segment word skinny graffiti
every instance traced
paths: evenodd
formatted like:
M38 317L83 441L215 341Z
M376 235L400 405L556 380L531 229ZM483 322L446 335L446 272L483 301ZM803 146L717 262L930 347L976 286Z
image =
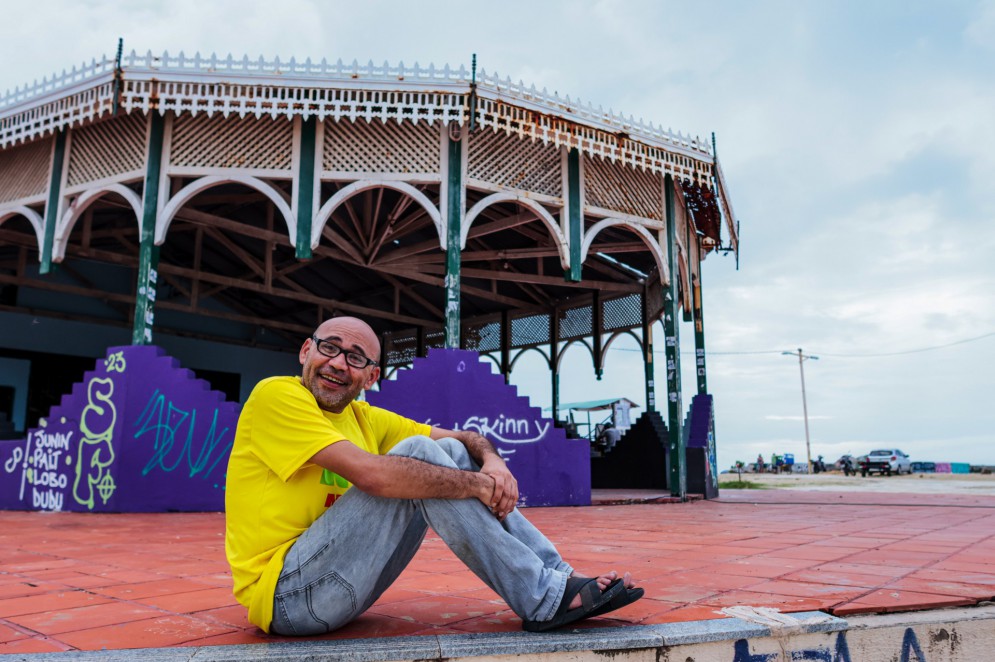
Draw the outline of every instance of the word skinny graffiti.
M185 460L190 478L199 475L206 479L213 471L219 462L227 457L234 439L222 442L229 432L228 426L218 430L219 411L215 408L209 428L198 445L195 441L195 430L197 422L197 410L188 411L177 407L157 389L150 398L145 408L134 424L137 430L134 434L135 440L154 432L153 453L142 471L143 477L156 468L168 473L173 471Z

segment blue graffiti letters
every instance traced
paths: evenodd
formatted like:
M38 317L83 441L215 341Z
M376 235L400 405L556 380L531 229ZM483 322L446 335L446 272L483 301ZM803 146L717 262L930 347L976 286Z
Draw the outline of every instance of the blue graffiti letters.
M142 476L147 475L155 468L168 473L176 470L184 461L190 477L199 476L205 479L210 475L221 460L226 458L233 442L230 436L228 426L218 430L219 410L214 408L210 426L202 438L196 439L197 409L188 411L177 407L157 389L151 397L142 413L135 422L134 438L138 439L149 434L154 434L153 443L154 452L143 469Z

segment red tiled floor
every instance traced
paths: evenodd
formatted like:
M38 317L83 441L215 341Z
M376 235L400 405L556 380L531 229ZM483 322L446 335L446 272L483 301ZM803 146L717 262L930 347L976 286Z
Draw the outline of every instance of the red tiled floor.
M59 640L73 647L86 650L119 649L148 647L153 648L166 647L231 631L231 629L215 624L209 624L189 616L168 615L162 617L69 632L60 635Z
M25 654L38 653L61 652L71 649L57 641L53 641L42 637L35 637L33 638L16 640L10 642L0 643L0 655Z
M116 602L26 615L9 617L9 621L42 634L55 635L60 633L86 629L150 618L163 615L160 610L140 605Z
M720 500L677 504L643 504L561 509L529 509L527 514L583 573L630 569L648 596L609 618L593 619L588 627L722 618L721 607L744 604L792 611L820 609L840 614L920 609L976 603L995 594L995 498L944 495L834 494L779 490L759 495L724 490ZM0 543L6 551L0 566L0 653L85 649L220 645L288 641L250 626L244 608L235 604L224 556L222 513L114 515L0 512ZM411 565L365 616L322 639L520 630L520 620L431 533Z
M954 582L910 577L906 577L888 585L888 589L896 589L943 595L955 596L979 600L990 601L995 597L995 587L988 585L980 585L961 582Z
M174 579L158 579L151 581L136 583L122 584L106 587L93 589L93 592L114 598L134 600L178 593L183 593L211 588L207 585L199 582L183 579Z
M0 624L0 643L4 643L28 637L28 635L7 625Z
M67 591L55 591L23 597L0 600L0 617L7 617L52 611L61 611L83 606L102 604L110 601L109 598L88 593L82 590L71 590Z
M839 616L862 613L882 613L919 610L970 605L978 601L973 599L893 589L882 589L861 597L861 598L832 608L832 613Z
M181 593L175 593L138 599L136 601L142 604L153 606L165 611L176 613L190 613L237 605L235 598L230 589L214 587L201 590Z
M423 598L400 603L376 604L370 610L371 612L404 620L439 626L488 615L507 610L506 604L453 596L427 596Z

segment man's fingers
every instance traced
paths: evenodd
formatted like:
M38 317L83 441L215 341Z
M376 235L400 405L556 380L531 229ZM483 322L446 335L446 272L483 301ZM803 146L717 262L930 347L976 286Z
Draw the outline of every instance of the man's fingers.
M502 520L516 507L518 498L518 490L517 481L511 477L507 477L502 500L498 507L498 515Z

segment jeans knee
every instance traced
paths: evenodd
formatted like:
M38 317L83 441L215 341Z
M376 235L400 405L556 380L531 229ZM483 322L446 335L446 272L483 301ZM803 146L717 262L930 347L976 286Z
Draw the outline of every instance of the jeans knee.
M400 455L436 464L442 463L440 461L445 454L439 443L427 436L419 435L404 439L393 447L388 454Z

